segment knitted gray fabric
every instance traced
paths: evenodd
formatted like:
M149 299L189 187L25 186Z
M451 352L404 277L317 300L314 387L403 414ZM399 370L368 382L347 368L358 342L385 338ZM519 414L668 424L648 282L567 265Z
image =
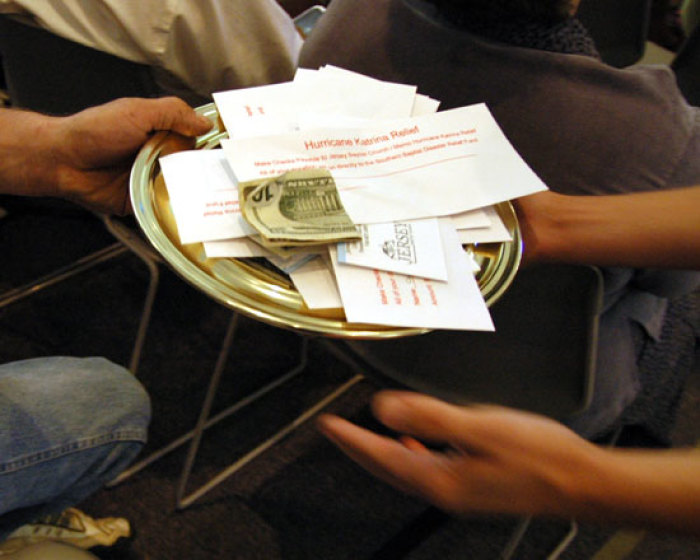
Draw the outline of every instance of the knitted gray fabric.
M675 423L677 410L689 375L693 368L700 334L700 291L669 301L662 332L659 340L644 339L638 363L642 390L636 399L623 413L619 423L629 431L622 435L630 440L621 443L632 446L671 446L670 433Z
M551 22L521 17L510 17L496 16L485 13L476 13L462 9L451 9L446 7L441 12L444 19L466 31L487 39L516 46L566 54L574 54L590 56L600 58L594 42L588 31L578 19L572 17L559 22Z

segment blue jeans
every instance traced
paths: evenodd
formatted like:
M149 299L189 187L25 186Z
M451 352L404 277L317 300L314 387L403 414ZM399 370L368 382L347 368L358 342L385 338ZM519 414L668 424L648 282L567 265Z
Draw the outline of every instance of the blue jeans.
M118 475L134 458L145 443L150 416L150 401L144 388L127 370L102 358L53 357L32 359L0 365L0 541L16 528L41 515L58 512L81 501Z

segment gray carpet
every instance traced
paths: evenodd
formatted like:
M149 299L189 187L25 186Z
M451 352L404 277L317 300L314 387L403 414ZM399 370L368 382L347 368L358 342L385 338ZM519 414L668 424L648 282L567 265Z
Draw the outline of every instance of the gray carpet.
M174 511L174 490L184 458L181 449L114 488L103 490L81 505L94 516L117 515L129 517L135 530L135 537L117 549L99 553L103 559L268 559L373 559L405 558L409 560L497 558L517 520L501 516L452 519L374 480L342 456L316 432L312 422L304 425L183 512ZM126 365L146 288L147 272L140 261L128 254L62 284L0 310L0 360L6 361L42 355L102 355ZM231 312L204 297L165 268L138 375L152 396L154 415L146 453L193 428L229 317ZM9 211L0 221L0 291L14 288L86 252L113 242L96 219L67 205L28 205L15 199L0 197L0 205ZM350 368L329 355L317 341L310 341L310 363L304 374L207 432L193 474L193 484L200 483L294 418L306 407L352 376ZM255 390L296 363L299 347L298 335L244 318L240 324L233 353L228 361L215 407L220 408ZM661 535L620 534L615 528L584 525L562 559L596 558L679 559L700 558L700 542ZM569 528L565 522L537 518L514 556L520 559L545 558ZM685 392L673 438L676 445L694 444L700 436L700 372L696 369ZM329 408L366 425L374 426L366 405L377 385L363 380ZM610 538L628 548L608 554Z

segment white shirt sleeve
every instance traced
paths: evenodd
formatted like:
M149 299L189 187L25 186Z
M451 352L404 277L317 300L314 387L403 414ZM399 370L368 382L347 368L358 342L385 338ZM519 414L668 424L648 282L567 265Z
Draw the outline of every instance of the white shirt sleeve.
M289 80L293 75L302 41L291 19L275 0L71 0L0 0L0 12L23 12L31 15L39 25L63 37L122 58L162 69L175 76L194 92L207 98L215 91L259 85Z

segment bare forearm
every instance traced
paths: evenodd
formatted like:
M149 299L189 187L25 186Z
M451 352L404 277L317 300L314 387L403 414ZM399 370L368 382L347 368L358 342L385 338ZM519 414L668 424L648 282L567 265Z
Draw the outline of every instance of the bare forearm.
M573 493L572 515L582 520L660 530L691 535L700 536L700 450L643 451L639 450L607 450L592 472L582 473L579 486Z
M529 243L533 260L543 260L601 265L683 268L700 269L700 186L669 191L607 196L567 196L548 193L538 199L539 194L516 205L523 223L527 254Z
M57 169L57 155L54 148L57 144L57 126L59 118L50 117L27 111L5 109L0 111L0 184L0 193L27 196L59 196L56 177Z

